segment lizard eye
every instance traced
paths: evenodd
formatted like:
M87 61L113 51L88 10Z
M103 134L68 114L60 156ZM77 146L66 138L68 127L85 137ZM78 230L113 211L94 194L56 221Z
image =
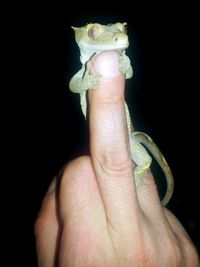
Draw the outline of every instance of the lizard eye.
M123 23L123 32L127 34L128 32L128 27L127 23Z
M92 39L97 39L99 36L101 32L101 28L100 25L96 24L94 25L90 28L88 32L88 36Z
M126 22L124 23L116 23L117 28L121 31L121 32L126 34L127 32L127 23Z

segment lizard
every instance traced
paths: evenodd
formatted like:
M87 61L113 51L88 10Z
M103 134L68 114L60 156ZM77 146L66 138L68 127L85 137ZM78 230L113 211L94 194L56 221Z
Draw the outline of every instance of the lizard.
M120 52L119 61L119 71L124 74L126 79L130 79L133 75L133 71L129 57L125 54L125 50L129 47L129 42L126 27L127 29L127 22L122 23L116 22L118 23L104 25L97 23L89 23L81 27L72 27L75 34L75 39L80 51L80 60L82 64L82 68L69 80L69 88L72 92L80 94L80 102L82 111L86 119L87 108L86 93L88 89L94 89L98 84L100 76L98 73L90 74L89 71L89 66L91 58L104 51L114 50ZM131 158L135 164L134 173L135 182L137 187L141 185L146 172L150 169L152 159L146 149L147 148L155 158L165 175L167 184L167 190L161 202L164 207L170 200L173 193L174 181L171 170L168 164L160 150L151 138L145 133L136 131L132 132L132 124L128 107L125 101L125 110L128 129L129 140L130 144Z

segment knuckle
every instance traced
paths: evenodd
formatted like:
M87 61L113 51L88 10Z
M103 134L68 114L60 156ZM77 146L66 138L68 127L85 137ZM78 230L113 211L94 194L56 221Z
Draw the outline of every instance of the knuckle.
M55 194L49 194L47 193L42 202L42 204L38 214L35 221L34 226L34 232L36 235L42 233L40 232L44 232L48 227L51 222L52 218L52 211L53 211L55 207L55 203L56 199L55 198Z
M200 266L199 263L200 265L198 254L196 249L190 238L186 237L186 240L184 237L181 241L180 239L182 251L182 258L188 265L189 266L196 266L194 267Z
M50 216L50 210L51 202L49 195L48 197L45 197L43 201L42 206L37 216L34 226L34 231L36 235L41 233L42 232L47 228L49 220L51 219Z
M81 177L86 177L93 174L92 168L91 161L89 156L82 156L75 159L70 162L63 168L62 173L60 177L60 187L61 191L63 189L65 190L77 182L79 182Z
M135 265L133 266L154 266L153 263L153 261L150 250L147 247L144 241L140 240L139 240L132 250L132 255L133 256L129 257L130 262L134 263Z
M130 159L128 159L120 161L121 160L114 161L110 159L107 159L103 157L100 161L99 159L99 164L102 171L102 172L108 176L128 176L133 174L133 167L132 160Z
M34 232L36 236L40 234L45 227L44 224L45 221L41 215L39 215L36 219L34 226Z
M119 107L124 105L124 97L122 93L120 92L113 94L107 95L107 91L104 95L103 92L99 97L97 105L98 105L100 110L110 111L110 109L115 109Z
M163 265L165 262L166 266L182 266L183 262L183 256L181 252L179 244L174 240L168 240L163 248L162 259Z
M89 156L82 156L80 157L79 157L73 160L64 166L62 171L62 175L63 177L68 176L69 172L71 175L71 173L73 174L76 169L78 173L79 172L81 171L79 170L86 171L91 169L90 159Z

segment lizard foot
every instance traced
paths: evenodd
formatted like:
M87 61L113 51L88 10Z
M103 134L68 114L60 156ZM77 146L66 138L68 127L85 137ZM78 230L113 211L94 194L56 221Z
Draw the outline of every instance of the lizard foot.
M119 68L120 72L126 76L126 80L127 79L131 78L133 74L133 70L131 65L130 60L124 53L122 53L119 58Z
M136 166L135 170L134 171L135 182L137 187L140 187L138 186L142 185L143 181L145 177L145 176L149 170L150 165L149 164L145 166Z
M95 89L97 86L99 82L99 77L100 79L101 75L97 73L92 73L94 74L89 73L90 64L89 60L86 65L86 69L82 80L83 86L84 88L91 89Z

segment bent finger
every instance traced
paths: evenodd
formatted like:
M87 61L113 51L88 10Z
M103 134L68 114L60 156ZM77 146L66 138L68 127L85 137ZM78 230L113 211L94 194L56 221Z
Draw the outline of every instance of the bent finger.
M193 242L188 234L180 222L175 216L173 213L168 210L169 209L164 208L164 212L167 219L179 243L180 249L181 247L182 254L184 257L184 262L186 265L187 266L199 266L200 262L200 260L197 251Z
M49 190L44 198L41 209L38 215L35 225L36 246L38 262L38 267L54 267L55 265L57 256L59 239L59 225L58 210L56 201L55 186L55 179L50 186Z

